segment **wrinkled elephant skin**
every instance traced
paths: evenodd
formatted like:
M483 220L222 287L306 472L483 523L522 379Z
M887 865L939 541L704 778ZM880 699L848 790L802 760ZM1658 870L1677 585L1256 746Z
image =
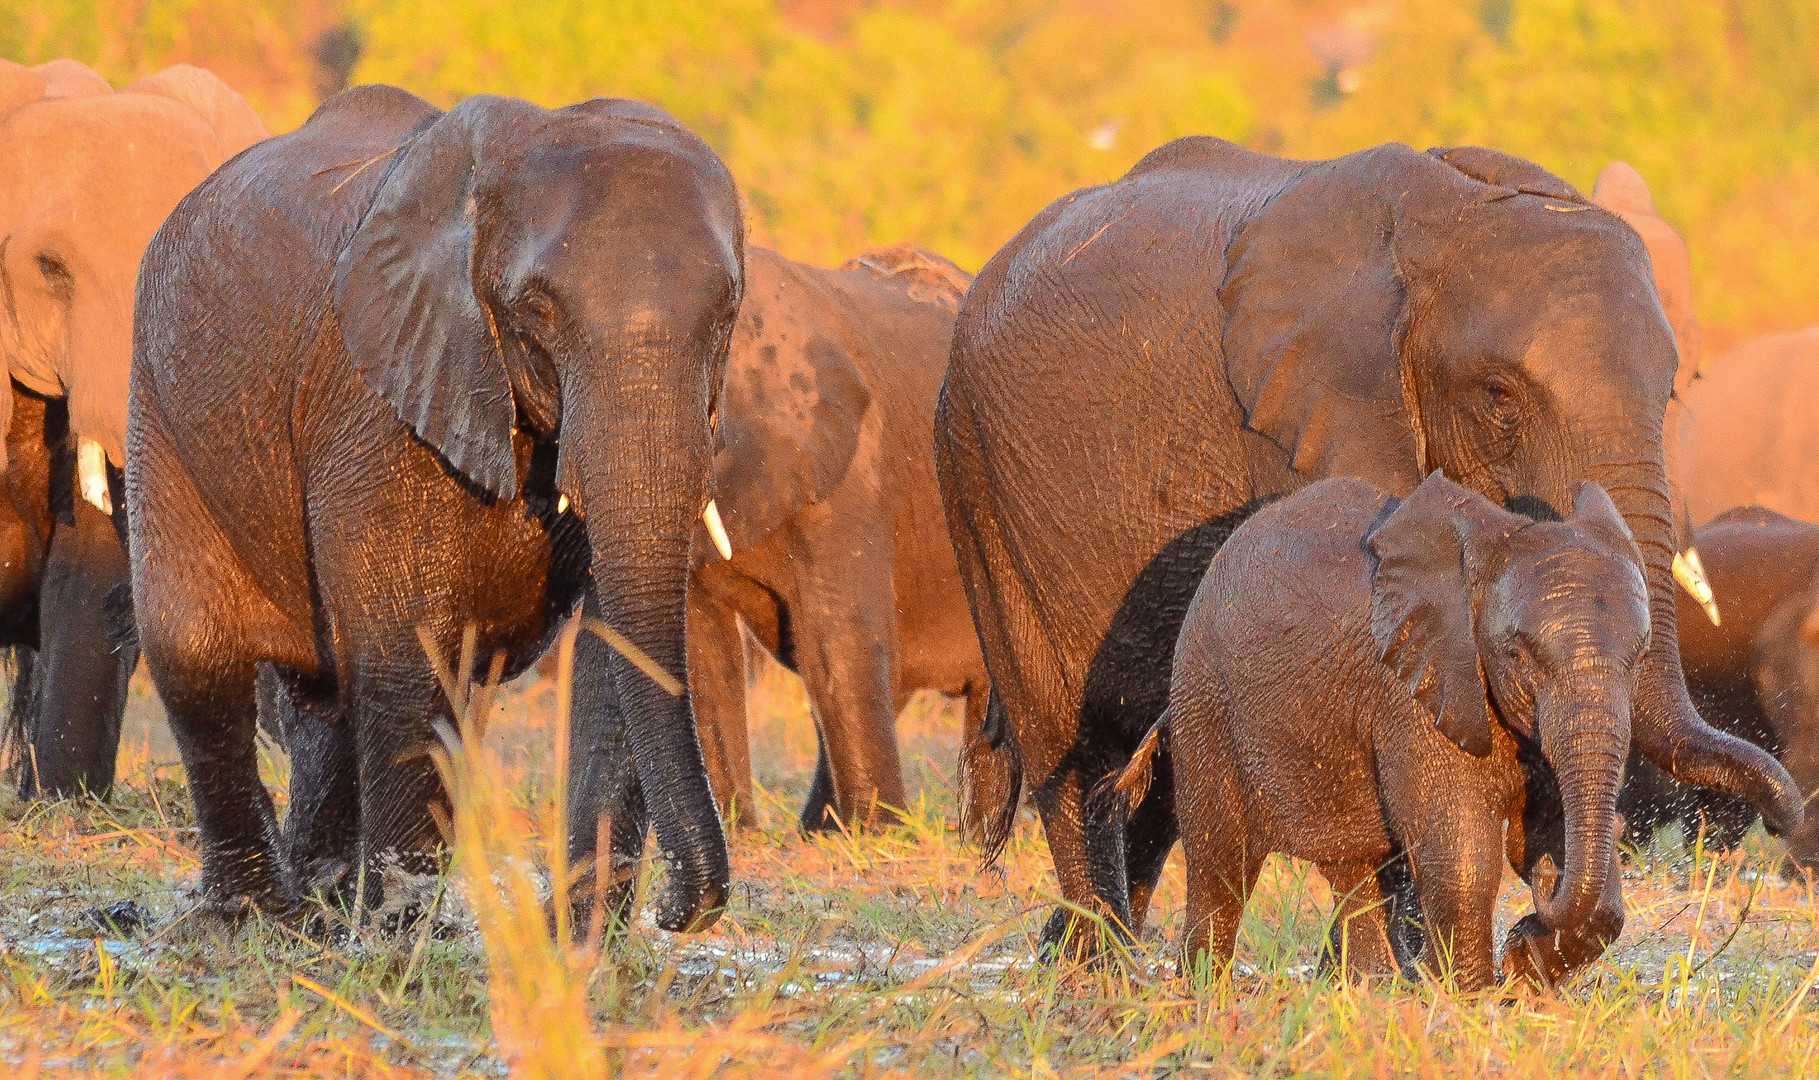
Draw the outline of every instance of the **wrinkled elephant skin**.
M676 679L685 679L685 594L691 534L709 496L710 409L742 287L743 235L734 183L713 152L666 114L635 102L601 99L553 111L508 98L473 97L445 113L402 91L380 85L346 91L324 104L302 128L242 154L183 201L149 247L140 278L127 476L136 627L186 765L201 834L203 904L230 914L251 904L284 912L308 889L345 893L364 879L369 912L410 914L414 878L436 869L440 838L431 809L446 797L427 751L450 710L418 634L453 661L469 625L478 633L471 677L501 654L508 675L532 662L578 602ZM725 844L687 702L588 635L576 668L571 846L592 853L607 818L615 867L641 853L649 822L670 870L657 921L670 930L698 929L716 919L729 887ZM294 759L290 813L281 836L253 754L256 697L272 701Z
M1663 420L1679 361L1641 238L1618 218L1534 164L1477 147L1424 153L1391 144L1330 161L1302 162L1259 155L1218 139L1192 137L1158 148L1116 182L1080 191L1051 205L987 263L962 306L936 426L937 460L947 514L992 681L1007 718L999 748L1016 759L1042 819L1064 898L1137 929L1177 828L1165 769L1127 821L1093 813L1082 796L1122 766L1166 703L1170 653L1189 599L1221 540L1263 500L1326 477L1355 476L1402 497L1434 469L1502 505L1542 518L1560 512L1581 480L1597 480L1620 508L1645 558L1653 636L1634 702L1634 745L1680 778L1744 795L1787 831L1804 817L1794 785L1770 755L1704 725L1691 705L1679 667L1671 561L1676 549L1663 451ZM1051 945L1072 929L1074 918L1059 908L1045 935Z

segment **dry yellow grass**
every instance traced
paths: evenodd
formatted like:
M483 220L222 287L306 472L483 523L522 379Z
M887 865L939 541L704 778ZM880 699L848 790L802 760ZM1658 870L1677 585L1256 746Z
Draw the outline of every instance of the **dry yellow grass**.
M1183 901L1178 866L1166 876L1138 964L1098 969L1035 967L1030 950L1053 891L1048 856L1032 820L1022 823L1000 869L983 874L950 825L953 712L922 698L901 723L916 799L906 827L879 835L797 836L792 821L814 759L798 689L773 670L757 680L753 722L766 827L734 837L735 894L725 918L709 933L684 939L643 924L603 960L553 936L532 893L556 819L549 780L556 686L508 686L490 709L490 730L454 758L460 789L456 873L492 881L467 912L449 911L449 930L390 941L351 927L321 943L257 920L230 940L116 936L87 920L86 909L130 897L167 916L195 868L180 769L159 762L159 742L136 736L115 803L10 804L0 816L0 1066L25 1075L445 1075L615 1075L680 1077L966 1075L997 1076L1789 1076L1819 1072L1819 905L1811 884L1765 875L1772 848L1758 836L1745 851L1714 859L1693 848L1638 861L1626 882L1630 924L1612 953L1566 995L1460 996L1441 983L1340 985L1315 971L1329 898L1318 876L1285 859L1272 862L1250 907L1233 975L1199 987L1168 974ZM1503 918L1520 915L1526 897L1506 889Z

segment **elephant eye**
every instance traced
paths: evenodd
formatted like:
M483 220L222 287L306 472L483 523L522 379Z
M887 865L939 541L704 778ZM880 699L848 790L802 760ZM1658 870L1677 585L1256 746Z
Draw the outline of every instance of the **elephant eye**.
M1520 403L1515 387L1502 379L1492 379L1485 384L1483 391L1483 408L1489 422L1505 428L1513 427L1520 418Z

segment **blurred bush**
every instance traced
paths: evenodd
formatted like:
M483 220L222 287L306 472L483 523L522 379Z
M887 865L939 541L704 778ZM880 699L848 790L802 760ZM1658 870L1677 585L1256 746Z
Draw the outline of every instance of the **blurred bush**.
M1151 147L1183 133L1215 133L1273 153L1327 157L1393 139L1420 146L1482 143L1532 158L1585 187L1610 158L1630 159L1650 181L1664 214L1689 236L1699 280L1701 312L1718 347L1747 333L1819 321L1819 289L1805 263L1819 236L1819 5L1809 0L682 0L240 0L0 0L0 54L31 61L72 54L119 81L179 59L206 63L245 90L276 129L299 123L318 94L337 85L351 55L355 81L393 81L444 105L476 92L514 93L552 106L603 93L660 103L709 139L731 164L750 204L754 237L810 262L833 263L868 245L912 237L974 269L1044 204L1077 186L1115 178Z

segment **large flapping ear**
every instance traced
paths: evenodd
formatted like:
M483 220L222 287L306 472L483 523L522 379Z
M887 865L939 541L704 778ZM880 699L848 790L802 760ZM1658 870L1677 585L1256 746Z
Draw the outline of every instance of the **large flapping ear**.
M77 61L65 58L47 62L32 69L45 80L46 86L45 96L53 98L72 98L93 96L111 93L112 88L106 79L92 69Z
M1427 470L1414 389L1403 368L1399 344L1407 296L1391 248L1394 192L1405 189L1409 159L1422 156L1393 144L1317 165L1240 229L1229 249L1227 277L1220 293L1225 316L1223 348L1227 379L1246 414L1247 425L1287 451L1294 469L1309 476L1355 475L1398 495L1411 491Z
M512 112L533 107L500 98L473 97L434 121L399 148L366 216L335 265L332 299L349 359L362 376L413 431L475 485L499 498L515 498L519 484L512 444L515 408L510 381L491 315L478 292L475 245L479 225L477 186L483 182L478 157L495 125L512 123Z
M1433 717L1439 730L1464 751L1481 758L1491 751L1492 715L1474 628L1472 585L1466 559L1468 538L1475 528L1504 524L1497 515L1511 519L1504 527L1513 529L1519 523L1475 493L1455 484L1436 470L1367 536L1366 547L1375 560L1369 625L1383 661Z
M733 332L719 408L718 432L723 446L715 455L716 503L733 550L747 549L802 509L826 497L845 476L857 448L861 425L872 400L871 389L847 352L837 321L845 306L816 276L824 272L797 265L769 251L747 248L745 296Z
M1675 337L1679 361L1675 382L1676 395L1683 395L1696 374L1703 355L1703 332L1694 309L1690 256L1683 238L1659 215L1650 189L1638 171L1624 161L1614 161L1599 173L1591 196L1594 203L1616 214L1640 236L1649 254L1659 297Z
M180 63L130 85L122 93L152 94L171 98L189 106L199 114L215 137L216 154L211 164L217 166L247 147L269 136L259 117L245 99L208 70Z

